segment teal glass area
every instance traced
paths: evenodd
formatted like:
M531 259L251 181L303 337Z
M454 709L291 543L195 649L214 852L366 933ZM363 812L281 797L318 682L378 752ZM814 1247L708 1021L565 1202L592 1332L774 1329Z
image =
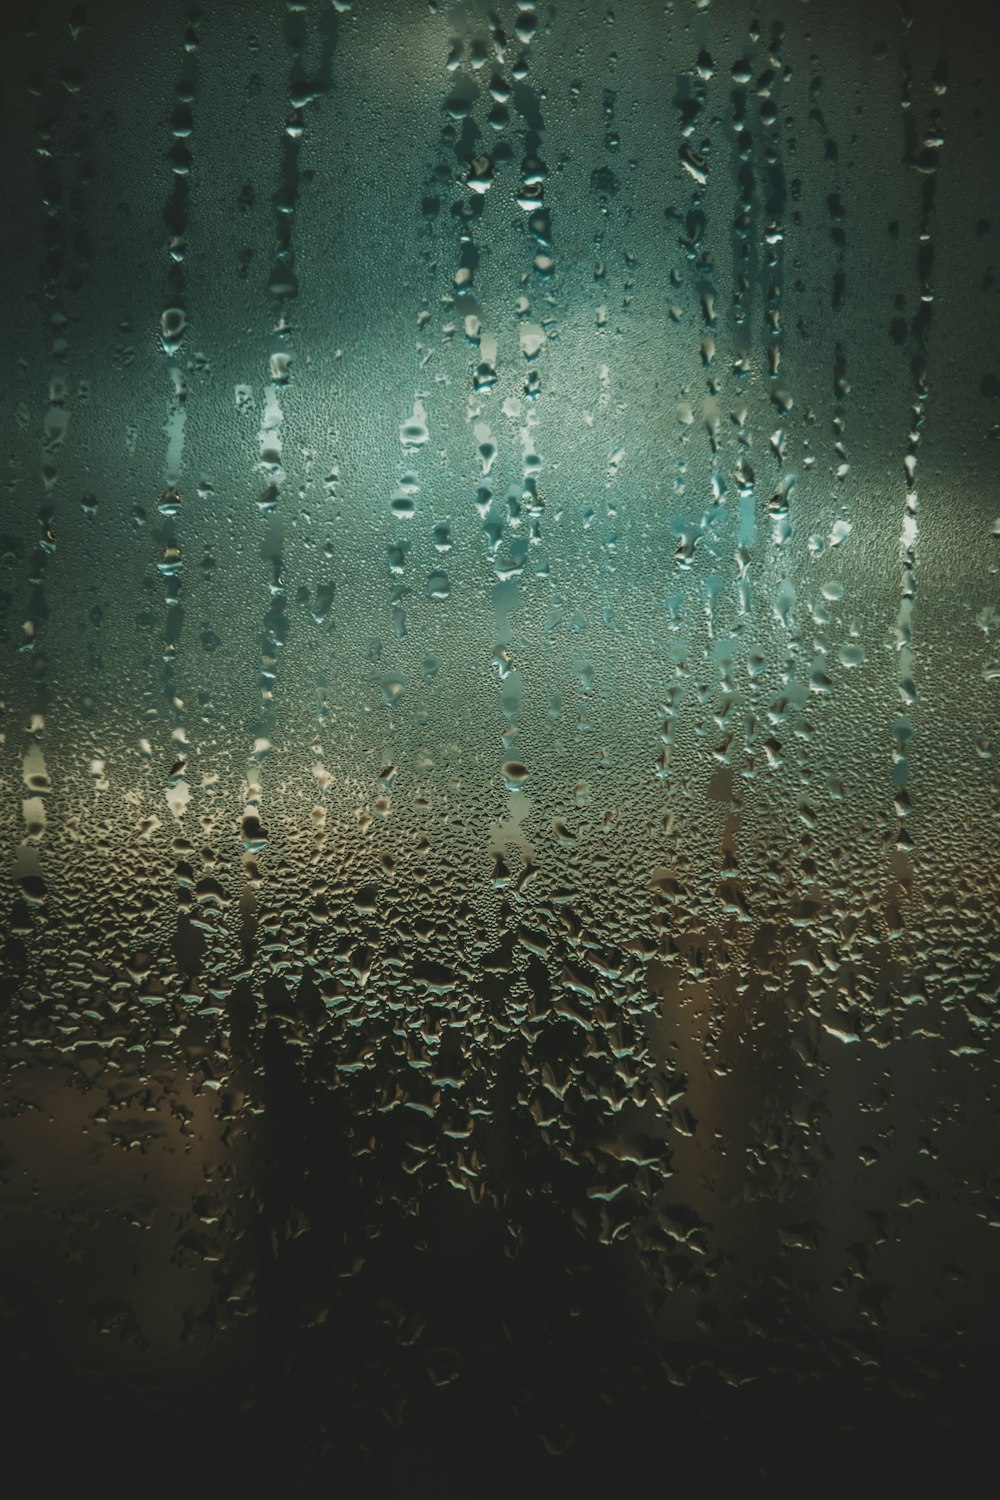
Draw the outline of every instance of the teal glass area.
M694 0L524 4L412 0L42 1L4 16L0 572L0 1323L25 1453L84 1470L97 1454L155 1495L195 1477L253 1494L633 1495L655 1484L806 1483L880 1454L874 1472L957 1483L990 1430L997 1383L1000 731L1000 206L995 117L998 19L988 4Z

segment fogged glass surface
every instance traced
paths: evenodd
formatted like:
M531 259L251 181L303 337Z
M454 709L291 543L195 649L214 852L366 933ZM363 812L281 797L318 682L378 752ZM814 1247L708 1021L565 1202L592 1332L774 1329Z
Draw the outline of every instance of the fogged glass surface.
M4 19L2 666L3 1159L0 1263L7 1366L26 1412L110 1455L179 1443L205 1473L269 1494L377 1479L402 1494L630 1492L640 1473L706 1478L719 1463L753 1476L875 1436L917 1466L981 1427L993 1388L1000 1191L996 1131L1000 547L995 22L987 5L685 1L537 6L427 3L53 4Z

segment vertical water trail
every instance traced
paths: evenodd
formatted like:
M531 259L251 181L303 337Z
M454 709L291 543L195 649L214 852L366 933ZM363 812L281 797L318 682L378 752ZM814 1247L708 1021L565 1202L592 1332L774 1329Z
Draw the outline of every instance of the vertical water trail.
M167 156L171 177L163 218L167 233L166 304L160 318L159 337L167 361L168 387L167 414L164 424L165 450L161 479L164 486L157 505L161 520L158 535L160 553L157 568L163 580L166 612L162 645L162 682L171 728L171 761L164 797L176 819L182 819L192 794L188 777L189 748L186 707L180 697L176 677L176 663L186 615L181 602L183 565L182 511L186 499L180 487L183 468L188 392L182 350L185 344L190 319L184 266L188 248L190 175L194 161L192 146L194 123L193 108L197 84L197 10L189 11L182 44L182 60L169 127L172 144ZM190 905L190 880L182 861L178 891L178 942L184 929L184 909Z
M933 233L936 177L944 141L940 100L947 89L947 65L943 55L930 79L934 102L929 106L925 129L920 137L913 109L911 64L904 48L900 56L905 166L921 177L919 209L915 231L918 305L910 327L912 354L910 370L913 387L910 427L903 462L905 493L899 544L900 575L899 600L895 624L898 696L903 709L894 725L891 775L894 792L895 831L894 844L900 858L897 867L905 891L913 878L909 855L914 845L907 820L912 805L909 790L909 746L916 732L911 715L918 698L914 627L919 536L917 474L918 454L930 390L928 360L934 296L933 279L934 255Z
M287 474L284 457L285 400L291 401L294 367L294 327L291 315L299 293L294 227L304 179L300 161L308 110L322 100L331 88L340 14L336 6L325 6L316 21L320 44L317 68L311 73L307 67L308 18L303 5L289 5L282 25L288 57L288 112L281 129L277 184L272 198L274 249L266 290L273 314L266 346L266 377L259 428L257 473L265 484L256 502L265 527L259 551L269 570L268 604L263 616L258 661L259 708L252 730L242 809L243 861L246 883L240 897L241 929L245 979L257 961L258 895L263 879L261 856L269 843L263 819L264 763L275 746L276 696L280 657L290 632L284 558L285 540L281 501ZM272 965L278 973L284 966L277 958Z
M92 168L88 151L90 141L86 107L81 96L86 82L83 41L85 24L70 26L68 51L57 78L57 58L49 56L46 71L32 76L28 89L43 101L36 146L43 229L43 250L37 299L50 338L48 388L40 441L39 472L43 497L37 512L38 533L29 554L26 606L18 644L30 677L29 711L22 763L24 834L14 856L13 875L22 899L41 916L48 893L38 852L48 823L45 800L54 789L42 746L52 727L50 708L52 693L47 633L50 610L47 588L48 570L56 552L60 529L57 502L61 480L59 460L69 427L73 396L69 372L72 307L68 295L82 291L91 251L81 225ZM62 162L69 131L75 130L80 162L78 186L74 189ZM85 512L91 497L83 497Z

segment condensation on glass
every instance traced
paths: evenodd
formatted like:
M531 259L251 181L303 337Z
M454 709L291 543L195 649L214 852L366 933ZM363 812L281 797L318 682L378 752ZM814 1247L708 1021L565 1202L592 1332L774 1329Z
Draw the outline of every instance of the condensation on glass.
M687 0L543 5L412 3L93 4L45 4L5 20L2 613L3 1295L18 1378L31 1393L55 1380L70 1407L200 1411L224 1389L246 1445L266 1412L310 1463L415 1464L414 1495L433 1467L428 1434L576 1474L652 1421L726 1433L777 1391L852 1382L859 1400L937 1398L997 1337L997 877L1000 656L995 31L987 7Z

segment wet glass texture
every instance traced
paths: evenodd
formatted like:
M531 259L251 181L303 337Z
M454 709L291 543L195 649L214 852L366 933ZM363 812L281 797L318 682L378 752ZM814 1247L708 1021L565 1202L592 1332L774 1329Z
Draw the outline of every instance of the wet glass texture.
M631 1495L649 1475L663 1487L850 1471L874 1445L885 1483L972 1461L997 1392L1000 727L1000 189L995 122L997 19L989 4L687 0L525 4L412 0L44 1L4 12L0 573L1 1311L14 1421L25 1458L83 1475L96 1463L171 1495L194 1479L248 1493Z

